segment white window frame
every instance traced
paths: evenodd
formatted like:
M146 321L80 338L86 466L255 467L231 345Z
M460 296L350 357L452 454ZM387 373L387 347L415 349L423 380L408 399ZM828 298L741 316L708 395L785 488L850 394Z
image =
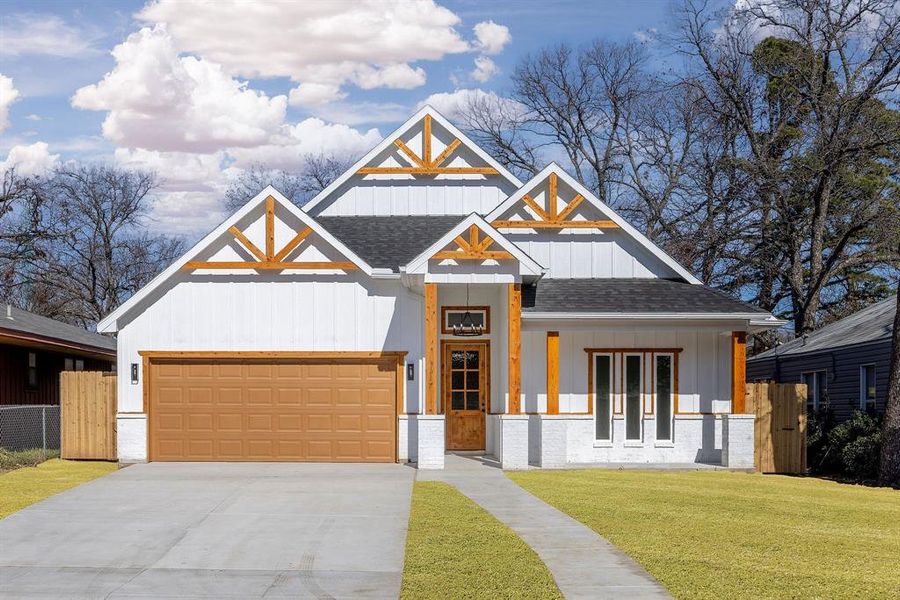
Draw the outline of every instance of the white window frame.
M600 443L611 443L613 438L615 407L615 353L605 352L591 353L592 384L593 388L592 392L594 399L594 441ZM610 391L607 400L609 408L609 432L610 434L608 438L597 438L597 419L599 418L597 408L600 402L598 391L598 380L597 358L601 356L605 356L609 358Z
M670 363L669 368L670 374L670 389L669 393L670 397L670 401L669 438L657 438L657 440L665 442L671 442L674 438L675 395L675 354L670 352L664 352L662 353L653 353L652 363L653 399L654 416L659 420L658 399L658 394L657 359L660 357L670 357Z
M864 411L867 410L868 398L867 394L868 390L865 373L867 368L871 367L872 371L872 385L876 390L876 397L872 399L873 406L877 405L877 384L876 363L869 363L860 366L859 375L859 403L860 409Z
M644 386L645 366L643 357L643 353L626 352L622 354L622 388L621 392L622 400L622 410L624 417L624 440L626 444L638 445L643 443L644 435L644 422L643 415L645 403L645 393ZM638 404L638 438L628 438L628 419L629 415L628 410L627 390L628 376L627 365L629 356L635 356L638 358L639 370L639 380L640 386Z
M819 395L820 383L819 378L824 376L826 385L827 387L827 370L818 370L816 371L806 371L801 373L800 379L800 383L806 384L806 376L811 375L812 377L812 383L813 387L812 392L813 403L812 408L813 411L818 411L821 405L822 399Z

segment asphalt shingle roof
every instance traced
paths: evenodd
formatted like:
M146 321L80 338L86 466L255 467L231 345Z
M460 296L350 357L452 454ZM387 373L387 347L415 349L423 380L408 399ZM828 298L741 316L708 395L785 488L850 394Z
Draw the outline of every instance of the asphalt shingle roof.
M820 351L838 347L890 340L893 330L893 322L896 311L896 298L888 298L849 316L810 333L805 338L798 338L754 356L751 361L775 356L794 355Z
M349 217L329 216L317 217L316 220L350 249L374 268L388 268L396 271L416 257L466 217L464 214L451 216L355 216Z
M679 280L649 278L641 279L542 279L537 284L523 286L522 307L524 312L645 313L665 313L669 312L692 313L757 313L767 315L766 311L735 299L717 290L701 285L695 285Z
M84 329L41 316L3 304L0 308L0 329L35 335L98 349L104 351L116 351L116 339L90 332Z

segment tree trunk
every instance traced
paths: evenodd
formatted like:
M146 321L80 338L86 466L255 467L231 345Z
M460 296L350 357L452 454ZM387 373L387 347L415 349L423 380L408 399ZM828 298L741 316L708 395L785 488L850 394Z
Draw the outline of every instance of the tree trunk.
M892 341L892 348L887 400L882 425L882 442L880 462L879 483L883 485L889 485L900 486L900 282L898 282L897 299L897 311L894 319Z

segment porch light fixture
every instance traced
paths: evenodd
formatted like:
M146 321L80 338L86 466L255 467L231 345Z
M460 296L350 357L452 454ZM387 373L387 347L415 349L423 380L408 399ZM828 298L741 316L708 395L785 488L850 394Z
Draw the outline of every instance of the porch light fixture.
M466 309L461 318L459 323L452 325L453 335L463 337L473 337L483 335L484 331L484 326L475 324L469 309L469 284L466 282Z

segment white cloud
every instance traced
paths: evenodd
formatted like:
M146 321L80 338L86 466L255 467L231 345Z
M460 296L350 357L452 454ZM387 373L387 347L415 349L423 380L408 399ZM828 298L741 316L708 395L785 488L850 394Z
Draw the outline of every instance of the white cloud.
M33 113L28 115L24 118L30 121L40 121L44 119L38 115Z
M41 13L20 14L6 15L0 23L0 39L4 40L0 46L0 55L13 56L36 55L45 55L68 58L95 53L93 45L94 38L98 37L97 33L79 29L68 24L56 15Z
M452 121L463 121L467 112L472 105L476 105L487 108L496 113L508 117L518 116L525 111L525 107L519 103L507 98L500 96L493 92L486 92L480 89L461 89L453 92L432 94L418 104L419 109L425 105L430 105Z
M656 28L648 28L646 29L638 30L633 32L633 36L639 43L644 44L651 44L657 41L658 31Z
M250 146L264 143L281 125L285 116L287 97L281 96L269 97L248 87L246 83L232 78L217 64L190 56L180 57L164 27L158 26L152 29L145 28L131 35L112 51L117 65L100 83L79 88L71 100L75 108L109 111L102 128L104 136L123 146L169 151L187 151L210 152L225 146Z
M272 143L253 148L233 148L229 153L235 160L234 167L247 167L254 163L260 163L272 169L291 170L301 168L305 155L332 154L339 156L357 156L363 154L381 141L382 137L379 131L373 128L364 133L343 124L329 124L317 118L308 118L296 124L285 127L280 135L274 137Z
M15 88L12 78L0 74L0 133L9 126L9 106L18 99L20 95L19 91Z
M491 20L475 24L473 30L476 37L476 45L479 50L486 54L498 54L512 39L508 27L498 24Z
M333 102L318 107L315 112L316 116L330 122L352 125L378 123L389 123L393 124L405 121L414 112L410 105L390 102Z
M474 59L475 69L470 74L474 79L480 82L485 82L492 77L501 71L494 62L493 60L486 56L479 56Z
M44 142L38 142L28 145L18 145L11 148L6 159L0 163L0 172L4 171L9 168L15 166L20 175L27 175L42 174L56 164L59 158L59 154L50 154L48 144Z
M196 54L223 66L229 74L250 78L267 77L287 77L300 84L291 93L291 104L313 106L342 99L342 87L349 83L368 90L379 87L410 89L425 84L425 71L412 62L441 60L445 55L479 50L486 53L498 52L509 40L508 29L492 22L480 23L475 28L476 42L470 43L455 30L461 19L449 9L439 6L432 0L377 0L262 3L231 0L186 3L178 0L155 0L139 12L137 17L146 23L165 23L179 50Z

